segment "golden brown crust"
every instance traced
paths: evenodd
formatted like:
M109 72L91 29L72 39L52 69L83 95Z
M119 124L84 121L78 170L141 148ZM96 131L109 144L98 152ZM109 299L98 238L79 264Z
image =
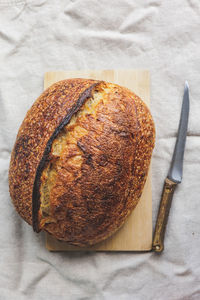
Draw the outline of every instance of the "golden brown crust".
M19 131L11 159L9 179L11 196L16 207L21 216L30 224L32 224L32 192L37 168L41 160L46 145L50 137L85 89L97 82L99 84L93 88L93 98L101 96L92 112L78 115L74 124L65 126L65 131L69 134L66 146L59 155L55 154L52 146L49 162L40 179L43 187L51 182L51 187L49 197L49 203L48 218L43 218L41 208L39 213L40 229L45 230L58 239L74 245L83 246L92 245L105 239L116 231L124 222L127 216L137 204L141 195L146 179L155 140L155 133L154 124L149 110L140 98L127 89L113 84L89 80L74 79L60 82L51 87L41 95L28 113ZM48 179L48 168L53 172L52 179Z
M27 113L25 118L19 130L11 156L9 175L9 187L12 200L18 212L25 221L32 225L32 192L37 168L42 157L47 143L52 134L69 112L80 96L85 90L93 84L99 81L80 79L71 79L58 82L43 92L39 98L35 102L31 108Z
M107 90L103 96L104 102L100 102L96 109L95 116L91 114L84 118L77 120L76 125L86 130L88 133L77 140L76 149L74 144L73 152L62 154L62 160L60 164L50 196L50 203L51 215L54 219L52 222L44 224L43 228L53 235L58 239L66 241L71 244L81 246L85 246L94 244L106 238L116 231L124 222L127 216L130 212L138 203L146 178L154 143L154 127L151 116L147 108L138 97L134 95L129 91L118 86L102 83L101 87ZM81 150L83 161L80 168L69 162L69 158L79 154L77 147Z

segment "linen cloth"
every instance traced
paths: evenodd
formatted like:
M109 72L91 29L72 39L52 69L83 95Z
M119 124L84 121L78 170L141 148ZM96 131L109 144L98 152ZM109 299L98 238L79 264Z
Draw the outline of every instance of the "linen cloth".
M0 192L1 213L0 218L0 299L109 299L186 299L200 299L200 170L200 14L200 1L194 0L158 1L104 0L98 1L90 0L52 1L38 0L0 0ZM108 69L123 69L129 68L138 69L149 69L151 73L151 110L156 126L156 146L153 154L152 167L153 202L153 224L155 224L163 183L168 170L176 137L185 79L190 83L190 106L189 129L186 144L183 180L176 190L171 208L165 240L165 251L160 255L150 252L144 253L50 253L44 247L44 233L37 234L17 215L10 198L8 188L8 170L11 150L14 144L17 132L26 112L43 90L43 72L55 70Z

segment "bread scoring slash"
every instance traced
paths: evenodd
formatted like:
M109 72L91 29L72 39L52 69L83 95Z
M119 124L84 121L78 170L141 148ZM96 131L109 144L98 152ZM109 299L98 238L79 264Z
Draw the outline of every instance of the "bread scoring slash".
M140 198L146 180L155 141L155 127L150 111L141 99L128 89L115 84L96 80L75 78L57 82L42 93L27 113L18 133L11 157L9 173L9 187L11 197L16 209L22 218L31 225L36 232L45 230L59 240L78 246L90 246L106 239L122 226L130 212L135 208Z

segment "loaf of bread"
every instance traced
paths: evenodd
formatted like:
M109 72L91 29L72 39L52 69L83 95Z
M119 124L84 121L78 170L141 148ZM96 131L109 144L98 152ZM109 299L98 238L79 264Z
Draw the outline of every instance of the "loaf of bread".
M59 240L78 246L88 246L98 243L113 234L123 224L130 213L136 206L140 198L146 179L153 149L155 140L155 132L154 123L149 110L142 100L131 91L121 86L103 81L76 78L60 81L45 90L29 110L19 130L11 156L9 175L9 184L10 194L17 211L23 219L31 225L36 232L45 230Z

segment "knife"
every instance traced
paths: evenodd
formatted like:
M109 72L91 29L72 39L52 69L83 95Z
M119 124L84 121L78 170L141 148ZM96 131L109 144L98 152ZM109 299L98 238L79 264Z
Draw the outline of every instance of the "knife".
M185 83L183 99L182 104L181 115L179 125L178 134L171 163L169 171L164 183L162 195L156 223L155 231L153 241L152 249L156 252L162 252L164 249L164 239L167 222L173 196L176 186L181 183L182 179L183 167L183 162L185 145L188 125L189 107L189 87L187 81Z

